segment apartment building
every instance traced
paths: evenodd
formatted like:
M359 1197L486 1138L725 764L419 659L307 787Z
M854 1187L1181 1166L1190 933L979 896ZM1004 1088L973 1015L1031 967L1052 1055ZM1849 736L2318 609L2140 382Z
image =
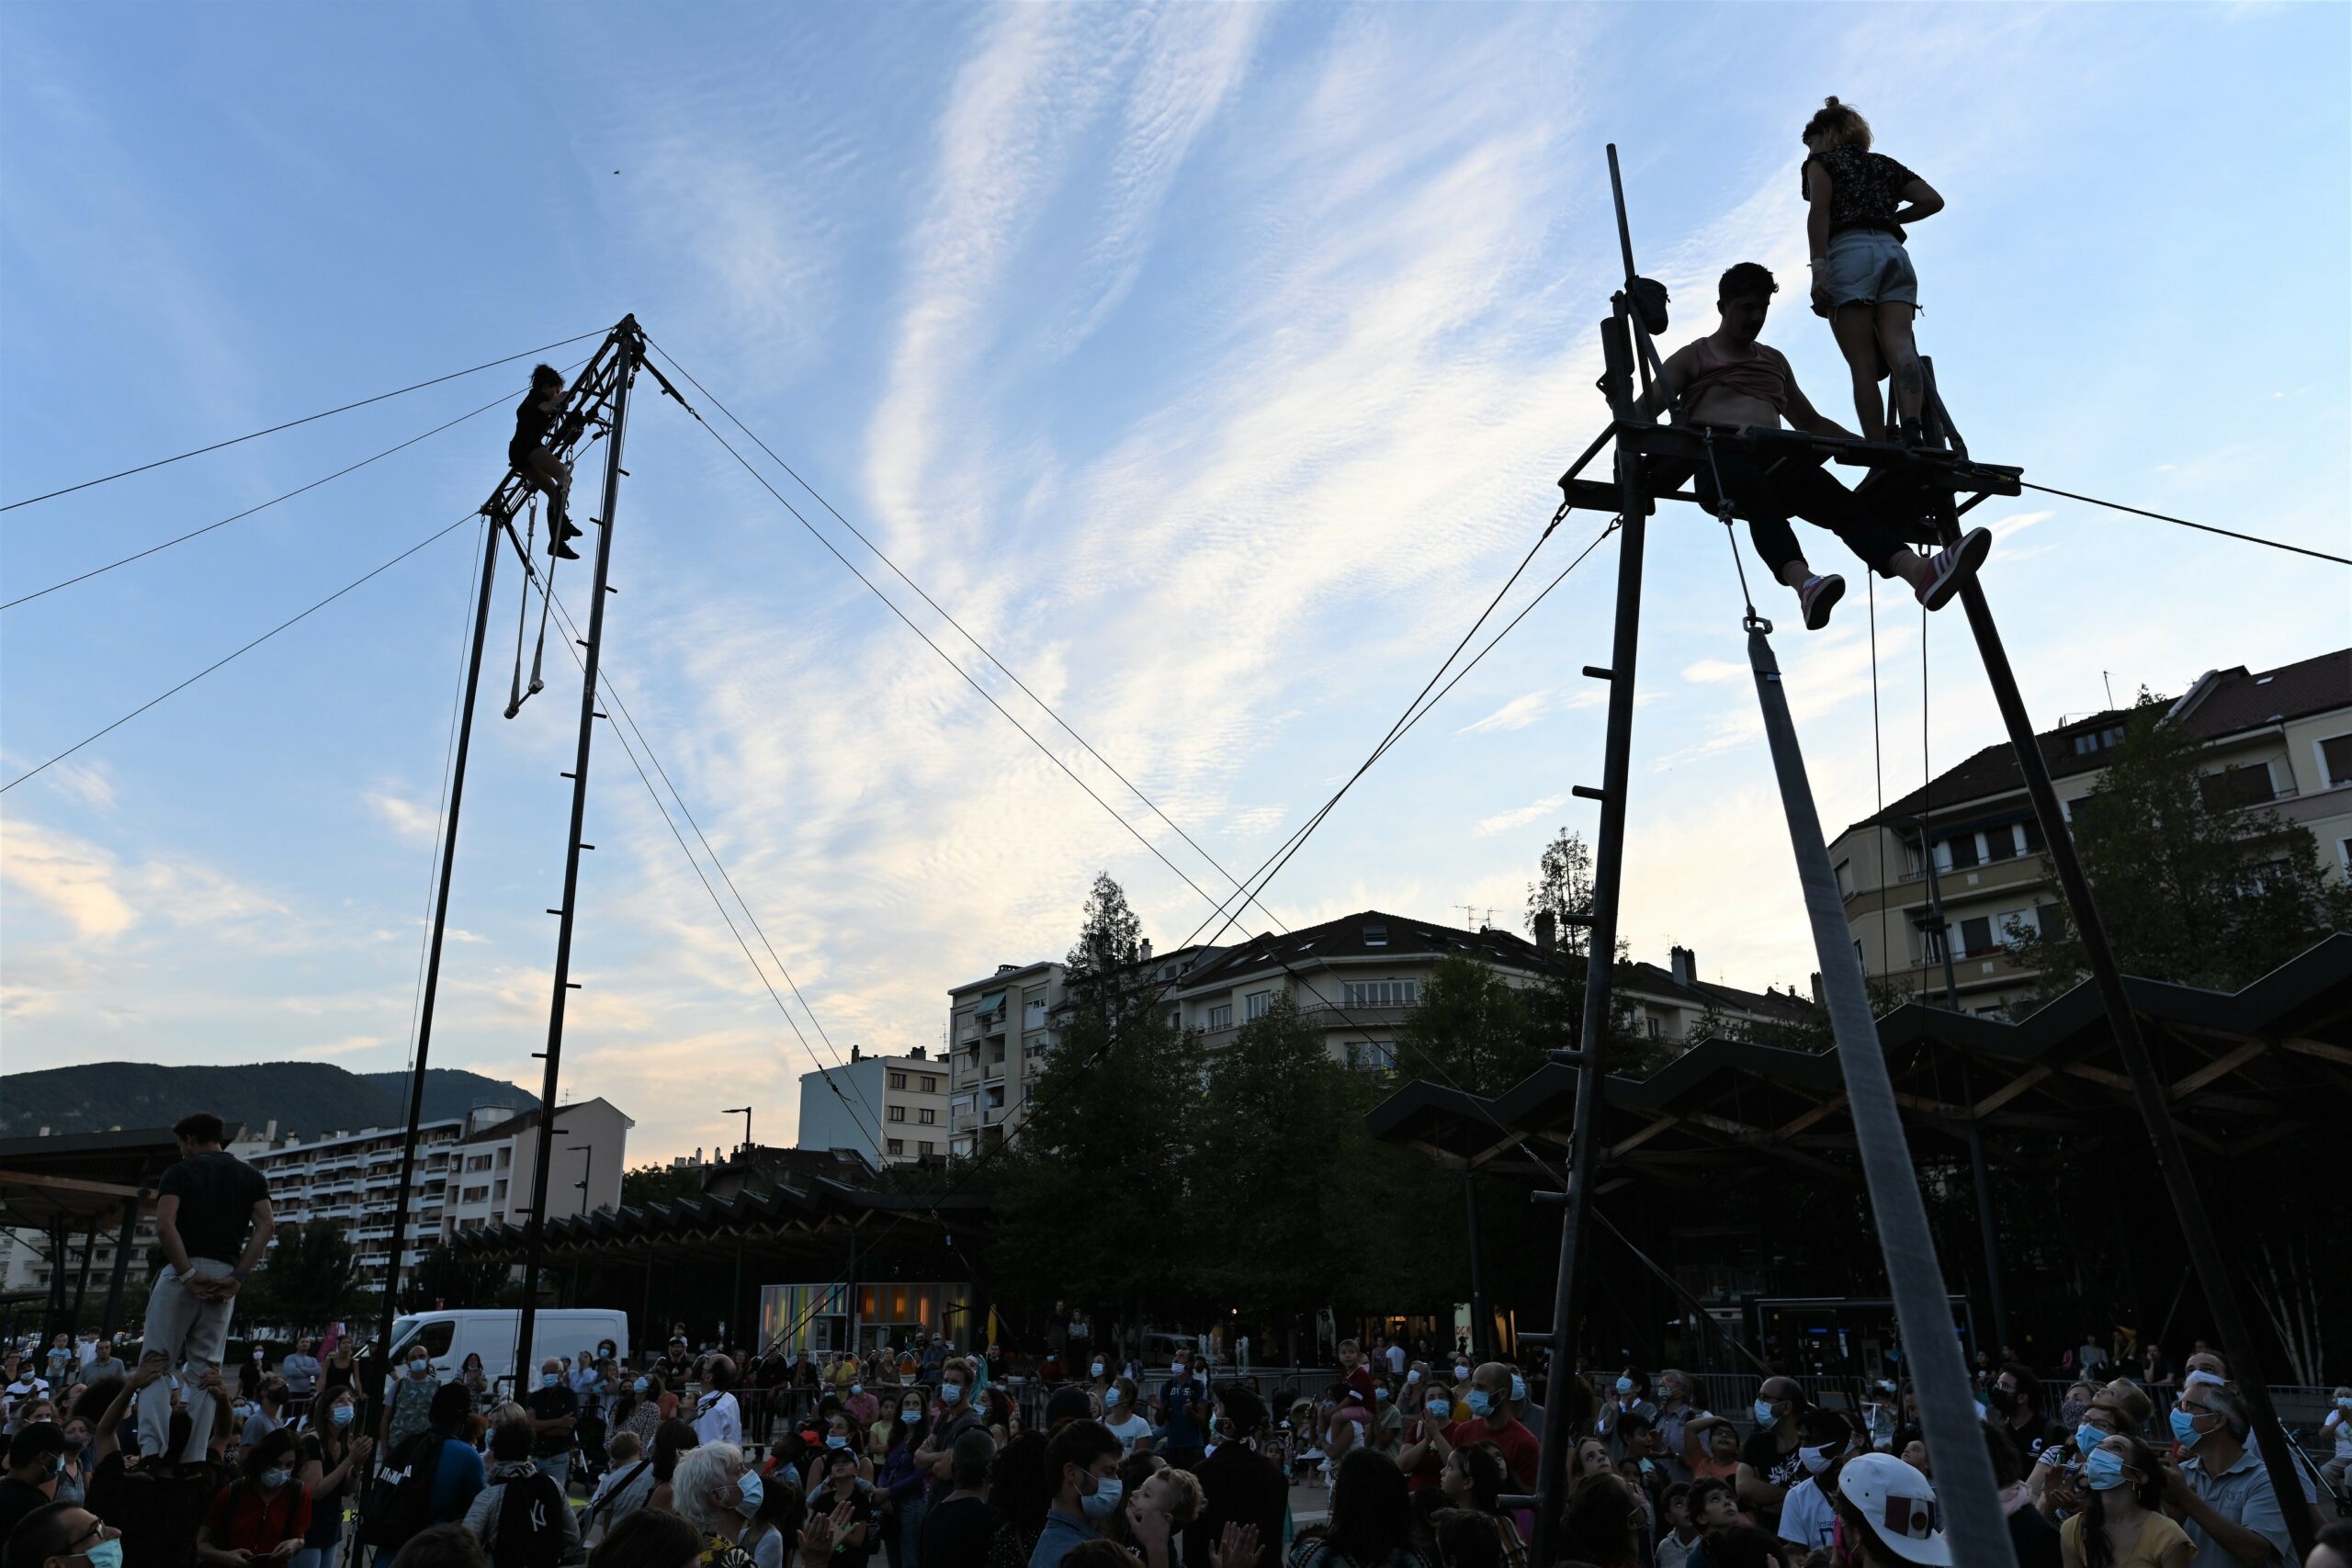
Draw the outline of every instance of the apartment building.
M1414 1074L1414 1063L1398 1060L1394 1037L1423 998L1430 977L1445 957L1467 958L1486 965L1514 985L1532 985L1559 962L1514 932L1487 925L1472 930L1368 910L1285 934L1262 934L1196 967L1174 994L1182 1023L1199 1031L1211 1050L1230 1043L1244 1026L1286 995L1306 1022L1322 1031L1330 1056L1355 1067ZM1815 1005L1797 993L1755 992L1699 979L1694 952L1677 945L1665 967L1645 963L1620 964L1613 983L1616 995L1634 1009L1637 1026L1652 1038L1688 1043L1705 1019L1757 1025L1800 1021Z
M490 1224L526 1221L535 1191L538 1111L484 1106L463 1116L423 1123L409 1192L408 1238L400 1267L413 1268L435 1243ZM379 1285L390 1259L392 1209L398 1190L404 1128L371 1127L312 1139L242 1143L232 1146L266 1176L281 1226L328 1218L342 1224L355 1249L357 1277ZM547 1211L550 1219L617 1205L630 1120L600 1097L559 1108L553 1145L555 1176Z
M948 1153L961 1158L995 1145L1017 1124L1056 1040L1055 1018L1063 1002L1067 967L1048 959L1026 964L999 964L992 976L951 988L948 1030L949 1099L946 1110Z
M949 1063L918 1046L906 1055L867 1055L853 1044L848 1063L801 1074L797 1148L805 1151L854 1151L874 1168L944 1158L949 1148Z
M1848 828L1830 847L1852 932L1866 972L1914 993L1942 994L1947 947L1962 1010L1996 1015L2030 994L2037 975L2017 963L2008 942L2011 928L2036 929L2061 894L2042 872L2043 840L2011 750L2004 743L1984 749L1877 815ZM2206 672L2166 708L2162 723L2185 727L2211 760L2203 779L2206 803L2216 810L2265 809L2313 832L2328 874L2352 877L2352 649L2341 649L2260 672L2241 666ZM2060 726L2037 738L2066 815L2095 788L2127 731L2128 714L2110 709ZM1943 920L1935 919L1928 871L1932 862Z

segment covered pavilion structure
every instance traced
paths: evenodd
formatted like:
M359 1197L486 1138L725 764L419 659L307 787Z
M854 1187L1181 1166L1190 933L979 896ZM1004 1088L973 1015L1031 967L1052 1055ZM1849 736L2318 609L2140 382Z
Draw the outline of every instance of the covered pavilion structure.
M156 1180L179 1156L176 1139L169 1129L140 1129L0 1139L0 1226L18 1233L36 1232L43 1235L50 1261L49 1286L40 1308L45 1335L77 1328L86 1322L94 1260L104 1235L114 1237L113 1258L97 1321L109 1335L119 1327L123 1299L140 1219L153 1211ZM78 1236L79 1268L72 1267Z

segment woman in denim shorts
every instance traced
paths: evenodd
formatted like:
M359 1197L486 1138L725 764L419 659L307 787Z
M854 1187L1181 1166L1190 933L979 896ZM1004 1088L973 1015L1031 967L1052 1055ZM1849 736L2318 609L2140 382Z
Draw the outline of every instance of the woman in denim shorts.
M1805 126L1803 140L1810 153L1801 171L1808 209L1813 310L1829 321L1851 375L1857 412L1864 436L1876 442L1888 439L1887 423L1877 383L1891 375L1905 440L1917 440L1925 389L1911 327L1918 301L1917 278L1905 245L1905 226L1942 209L1943 198L1920 177L1891 157L1870 151L1872 133L1861 115L1832 96Z

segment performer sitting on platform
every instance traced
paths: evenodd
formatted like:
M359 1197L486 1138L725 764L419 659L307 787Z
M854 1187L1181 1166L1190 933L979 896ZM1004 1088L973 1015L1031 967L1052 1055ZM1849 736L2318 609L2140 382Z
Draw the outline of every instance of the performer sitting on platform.
M563 558L580 558L568 543L582 533L568 520L568 501L571 468L545 444L564 407L567 389L562 373L542 363L534 368L530 391L516 408L516 426L509 446L510 463L531 489L549 495L549 555Z
M1838 534L1869 567L1910 583L1919 603L1931 610L1941 608L1982 563L1992 541L1984 528L1972 529L1959 543L1928 558L1913 549L1889 522L1869 514L1862 502L1820 467L1827 454L1778 458L1770 470L1744 442L1717 442L1713 465L1701 460L1692 475L1700 500L1712 508L1721 506L1716 473L1734 510L1748 520L1755 547L1781 581L1798 592L1807 628L1821 629L1846 587L1841 576L1815 574L1803 554L1788 519L1793 514ZM1661 381L1635 403L1638 414L1652 418L1666 406L1668 389L1679 400L1691 424L1736 431L1757 426L1777 430L1784 418L1800 432L1851 440L1854 434L1815 411L1800 389L1782 354L1758 342L1778 284L1761 265L1741 262L1724 272L1719 285L1720 325L1714 333L1687 344L1664 360Z
M1870 151L1872 132L1860 113L1831 96L1807 124L1802 136L1809 153L1801 172L1807 202L1812 309L1829 321L1850 372L1858 416L1867 439L1888 439L1879 381L1891 375L1905 441L1917 441L1926 387L1911 329L1917 306L1917 279L1905 248L1904 226L1942 210L1944 199L1918 175L1890 157Z

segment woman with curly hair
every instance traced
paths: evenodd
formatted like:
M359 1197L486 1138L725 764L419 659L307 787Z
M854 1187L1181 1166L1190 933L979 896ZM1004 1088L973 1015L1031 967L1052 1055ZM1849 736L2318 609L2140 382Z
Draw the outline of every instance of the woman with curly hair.
M2188 1568L2195 1547L2182 1528L2161 1510L2166 1481L2154 1451L2135 1437L2108 1436L2086 1457L2083 1473L2085 1499L2081 1512L2064 1521L2060 1532L2062 1556L2065 1568Z

